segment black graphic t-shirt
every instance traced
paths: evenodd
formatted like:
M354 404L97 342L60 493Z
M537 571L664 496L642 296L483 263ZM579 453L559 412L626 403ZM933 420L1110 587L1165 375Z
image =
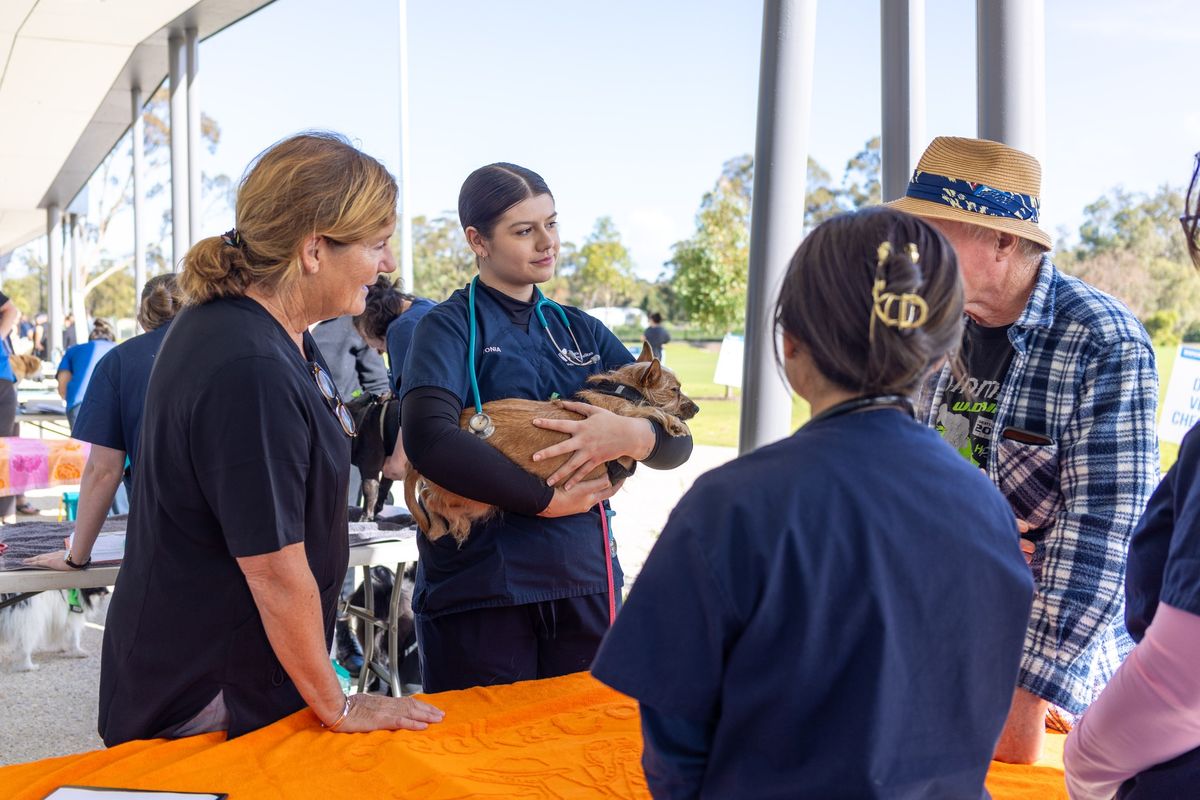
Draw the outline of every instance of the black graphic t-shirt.
M986 467L999 394L1014 353L1008 337L1009 326L985 327L967 319L963 341L963 359L967 376L964 382L952 377L938 412L937 427L947 441L965 457L977 466Z

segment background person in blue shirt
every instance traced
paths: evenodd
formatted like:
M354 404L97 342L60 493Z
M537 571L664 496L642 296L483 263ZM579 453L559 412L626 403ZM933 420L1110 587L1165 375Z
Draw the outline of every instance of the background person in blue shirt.
M127 463L136 463L141 425L147 389L155 359L173 319L183 305L183 297L173 273L152 277L143 287L137 321L146 332L117 346L101 359L91 379L72 432L72 437L92 445L81 482L75 529L70 551L60 551L40 555L26 562L32 566L62 570L90 562L92 549L110 506L117 513L127 512L127 499L123 509L114 508L123 477L130 492L132 473L126 470Z
M115 332L106 320L98 318L94 321L88 342L69 347L65 352L57 370L58 392L65 402L67 419L72 431L94 370L103 356L115 346Z
M386 276L381 275L369 289L364 312L354 318L354 324L365 343L388 356L390 390L398 397L402 371L417 323L436 305L435 301L405 293ZM406 476L408 464L399 429L394 436L387 430L389 441L384 443L388 449L383 471L384 477L401 482Z
M631 353L601 322L570 306L559 309L544 299L536 285L553 277L559 248L555 202L544 180L530 169L500 162L476 170L465 181L459 194L459 218L480 268L477 280L428 312L416 328L402 375L402 432L407 456L423 476L453 492L499 507L503 512L475 525L461 548L451 535L434 541L418 536L420 556L413 602L424 690L438 691L556 676L587 669L609 624L623 580L600 505L618 489L605 478L581 481L594 466L627 455L657 468L675 467L691 454L691 436L671 437L656 424L569 401L566 406L585 417L555 428L572 435L562 444L570 458L547 482L521 468L484 441L459 426L460 413L474 402L467 364L476 364L480 400L570 398L590 376L633 361ZM469 349L472 328L477 335L474 349Z
M961 335L962 290L951 246L931 226L908 215L880 208L828 220L807 237L791 261L775 311L782 338L782 368L791 386L812 405L813 418L790 438L759 449L703 476L675 508L593 665L594 676L640 702L645 743L643 765L655 797L981 798L988 765L1008 710L1033 589L1012 510L988 479L914 418L911 397L926 375L954 353Z

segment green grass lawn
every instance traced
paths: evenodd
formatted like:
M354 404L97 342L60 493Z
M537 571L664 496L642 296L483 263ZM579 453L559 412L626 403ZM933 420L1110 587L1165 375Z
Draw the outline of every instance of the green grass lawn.
M700 405L700 412L689 424L696 444L736 447L738 438L741 390L729 389L712 381L716 365L718 352L716 345L703 345L684 342L673 342L665 346L665 362L680 379L684 392ZM809 408L806 401L794 397L792 418L793 430L809 419Z
M727 398L725 387L712 382L718 354L717 345L697 345L685 342L673 342L665 346L665 361L681 380L683 391L699 404L701 411L689 424L696 444L736 447L739 430L740 390L732 390ZM1160 379L1159 402L1161 407L1169 381L1176 354L1176 347L1158 348L1157 361ZM1177 457L1179 448L1176 444L1163 442L1160 446L1161 463L1164 474ZM798 427L809 418L808 403L797 398L793 402L792 428Z

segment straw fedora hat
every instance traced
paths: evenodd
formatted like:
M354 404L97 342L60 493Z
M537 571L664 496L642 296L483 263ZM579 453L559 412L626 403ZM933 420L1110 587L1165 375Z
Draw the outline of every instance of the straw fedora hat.
M1051 237L1038 226L1040 204L1041 166L1033 156L994 141L955 137L936 137L920 158L904 197L888 203L890 207L922 217L950 220L1008 232L1051 249Z

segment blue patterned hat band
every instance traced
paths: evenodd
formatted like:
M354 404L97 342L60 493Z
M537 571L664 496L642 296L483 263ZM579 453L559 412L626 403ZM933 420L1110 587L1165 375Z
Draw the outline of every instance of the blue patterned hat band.
M997 189L984 184L961 180L918 170L914 173L906 192L907 197L940 204L966 212L998 217L1003 217L1037 223L1039 217L1040 199L1035 196Z

